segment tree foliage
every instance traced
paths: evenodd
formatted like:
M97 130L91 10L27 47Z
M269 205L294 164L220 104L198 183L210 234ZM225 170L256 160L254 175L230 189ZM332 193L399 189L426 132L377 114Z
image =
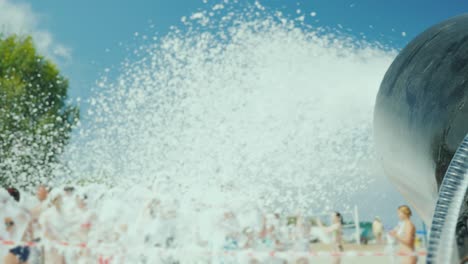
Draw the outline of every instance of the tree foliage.
M4 184L13 185L24 187L42 182L51 178L55 169L60 166L59 157L70 138L70 134L74 124L79 120L79 109L67 102L68 80L61 75L56 65L37 53L31 37L9 36L0 40L0 182Z

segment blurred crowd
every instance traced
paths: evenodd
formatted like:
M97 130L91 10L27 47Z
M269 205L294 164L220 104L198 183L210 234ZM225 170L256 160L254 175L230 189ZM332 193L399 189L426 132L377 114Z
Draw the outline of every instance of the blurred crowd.
M103 191L103 188L77 188L68 186L52 189L45 185L40 185L37 189L35 197L11 188L0 190L0 216L5 225L0 228L0 248L5 264L85 263L192 263L196 259L198 263L289 263L310 263L307 258L289 260L277 259L273 256L262 258L239 259L238 255L212 254L218 252L249 250L256 251L292 251L307 252L312 250L313 242L323 242L333 252L343 252L343 216L338 212L334 212L323 222L318 218L306 218L299 212L292 218L284 217L278 212L265 212L255 207L236 210L192 204L188 207L184 207L177 201L170 199L163 199L155 195L141 199L118 199L128 194L125 189L119 192ZM383 226L377 218L373 225L374 234L378 243L383 243ZM390 233L397 240L406 230ZM340 258L335 256L334 263L340 263Z

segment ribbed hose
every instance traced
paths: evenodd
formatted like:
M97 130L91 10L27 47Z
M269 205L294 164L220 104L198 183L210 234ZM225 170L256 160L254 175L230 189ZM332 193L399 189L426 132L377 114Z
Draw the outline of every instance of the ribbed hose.
M453 259L456 237L456 227L461 207L463 204L468 186L468 133L455 154L446 173L441 186L432 222L429 240L427 262L429 264L443 264L458 263Z

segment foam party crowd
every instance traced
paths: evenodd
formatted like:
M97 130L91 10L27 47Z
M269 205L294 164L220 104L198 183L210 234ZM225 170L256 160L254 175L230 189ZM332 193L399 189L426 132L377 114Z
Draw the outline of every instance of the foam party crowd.
M138 199L129 200L124 197L135 190L114 190L100 191L102 186L90 186L81 189L69 186L51 189L44 185L39 185L35 197L14 188L0 189L0 214L5 223L0 230L0 243L5 264L16 263L192 263L268 263L276 262L285 263L284 256L276 256L270 252L305 252L304 256L290 255L289 260L301 263L309 263L310 252L313 252L312 242L319 242L329 245L331 252L343 252L342 214L335 212L326 221L331 225L326 225L318 218L312 220L298 214L292 223L279 212L267 212L259 208L215 208L201 204L191 212L184 210L178 210L180 206L176 200L159 198L155 195L142 201Z

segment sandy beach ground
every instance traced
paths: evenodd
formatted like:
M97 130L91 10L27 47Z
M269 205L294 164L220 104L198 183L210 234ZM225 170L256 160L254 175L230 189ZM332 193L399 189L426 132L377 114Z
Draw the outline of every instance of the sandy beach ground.
M340 258L340 262L335 262L337 261L336 257L326 256L317 256L309 257L307 262L299 262L289 259L286 263L306 263L310 264L314 263L323 264L333 263L350 264L378 264L382 263L395 264L401 263L401 258L394 256L395 257L387 256L348 256ZM346 253L353 252L357 254L359 252L368 254L377 253L382 253L386 252L386 245L366 245L346 244L344 247ZM330 246L322 244L312 244L312 252L320 252L320 254L324 254L327 252L331 252ZM418 263L425 263L426 259L427 258L419 256L418 259ZM418 252L426 252L425 248L417 248ZM280 262L274 261L271 263L282 263Z
M347 264L358 264L383 263L394 264L401 263L401 258L398 257L382 256L365 257L361 256L352 256L348 257L341 257L341 262L338 263ZM364 252L381 253L386 252L386 245L365 245L349 244L345 244L344 247L345 252ZM310 263L335 263L331 258L317 257L310 258ZM312 244L312 251L330 251L330 246L322 244ZM425 263L426 259L425 257L418 257L418 263ZM421 251L426 252L425 248L418 248L416 251L421 252Z

